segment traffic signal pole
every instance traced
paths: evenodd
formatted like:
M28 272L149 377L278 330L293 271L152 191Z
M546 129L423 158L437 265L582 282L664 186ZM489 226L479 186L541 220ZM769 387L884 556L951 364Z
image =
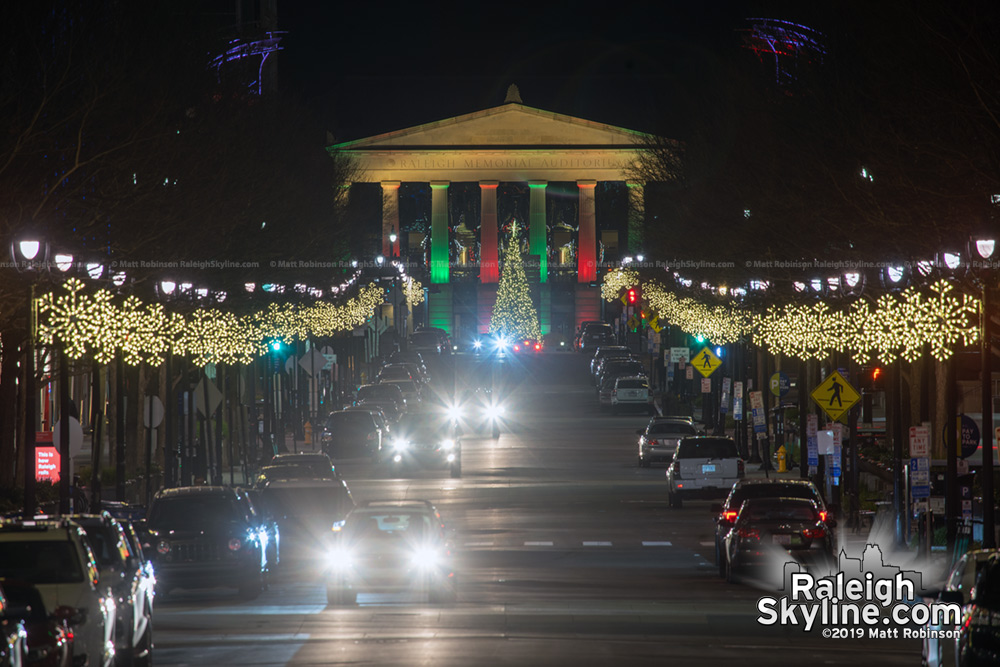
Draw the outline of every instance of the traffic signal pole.
M982 334L981 347L982 367L981 371L982 421L981 435L982 443L982 475L981 484L983 499L983 527L982 548L987 549L996 548L994 506L994 477L993 454L994 442L992 386L992 328L990 306L991 297L989 284L984 284L981 308Z

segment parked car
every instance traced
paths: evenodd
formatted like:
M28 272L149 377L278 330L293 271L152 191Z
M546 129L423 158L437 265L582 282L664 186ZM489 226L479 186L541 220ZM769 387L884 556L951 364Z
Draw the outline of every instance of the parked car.
M645 376L645 369L643 363L638 359L630 357L626 358L621 358L607 359L601 364L597 380L597 386L601 388L609 377L634 376Z
M430 502L417 500L375 501L363 504L349 513L341 530L335 532L327 558L326 583L328 603L332 605L356 604L358 593L378 592L383 593L419 592L427 595L431 603L454 602L457 590L451 547L441 516Z
M73 667L73 635L66 620L48 612L38 588L24 581L4 580L0 589L0 667L20 667L25 664L34 667ZM22 634L18 624L24 628Z
M96 559L101 580L110 587L115 596L116 606L116 656L119 664L138 665L152 665L154 587L145 570L145 564L132 549L124 529L118 521L105 512L98 515L72 515L72 520L83 528Z
M323 553L332 530L339 528L347 514L355 505L347 484L341 479L271 480L258 490L261 509L278 524L283 555L283 564L295 569L313 565L318 557Z
M48 520L16 520L0 524L0 580L24 581L36 587L49 614L65 622L73 638L73 663L99 667L110 667L115 664L116 610L115 596L108 585L101 581L96 561L83 528L68 519Z
M963 554L955 563L948 575L940 592L933 596L935 602L953 602L964 607L970 604L973 590L979 576L992 559L1000 555L1000 549L977 549ZM922 639L922 664L928 667L950 667L956 665L957 647L957 637L953 638L939 636L944 631L957 633L962 629L957 625L943 625L934 623L932 618L927 624L927 636Z
M602 382L598 388L597 392L599 405L602 410L606 410L613 409L613 397L617 381L621 377L644 377L641 365L637 363L635 367L621 368L619 372L607 372L602 377Z
M330 458L325 453L285 453L274 455L270 463L271 466L298 466L309 470L317 477L333 479L338 478L335 467Z
M668 493L669 505L673 508L682 508L683 499L697 497L703 498L724 497L738 480L744 477L745 465L739 454L735 441L730 438L710 436L685 437L679 442L673 461L667 471Z
M725 578L724 540L735 522L743 502L750 498L804 498L814 501L819 508L820 517L824 522L828 518L826 506L819 490L812 481L803 479L778 479L743 478L734 484L723 504L713 504L711 510L716 515L715 554L720 576Z
M376 378L376 382L385 382L397 380L420 381L419 376L414 375L415 371L411 372L411 368L401 364L392 364L383 367L379 372Z
M580 351L584 353L592 353L601 346L616 345L617 342L612 329L610 325L604 323L600 324L592 324L583 330L580 341Z
M27 607L24 614L15 613L15 602L10 599L6 581L0 588L0 667L21 667L28 664L28 651L27 646L28 634L26 622ZM44 616L43 611L43 621L47 621ZM39 595L39 607L41 603Z
M387 463L398 473L419 468L443 468L449 470L451 477L456 478L461 476L461 442L458 436L455 422L448 416L436 411L424 411L417 413L407 413L400 421L395 432L390 451L386 458Z
M323 452L332 459L367 457L375 461L379 459L383 446L383 431L369 411L343 410L329 414L325 422L321 440Z
M774 548L782 549L792 558L802 564L825 567L831 564L834 557L831 524L821 518L820 509L816 502L807 498L750 498L745 500L733 525L725 539L726 579L731 583L742 575L754 572L762 567L774 565Z
M599 363L606 358L627 357L631 356L631 352L627 347L618 345L605 345L597 348L590 362L590 371L592 375L596 376Z
M611 394L611 408L613 414L618 414L621 410L630 408L634 410L638 409L650 415L655 414L654 399L647 380L646 376L626 376L617 378Z
M963 616L958 627L958 635L955 641L955 664L964 667L978 667L988 665L996 665L1000 649L1000 627L996 620L1000 612L1000 558L994 555L989 558L982 568L963 608ZM961 596L956 592L942 593L942 601L960 604Z
M643 467L649 467L656 462L672 462L679 442L681 438L698 435L691 421L669 418L653 417L644 429L640 429L635 432L639 435L638 466Z
M166 593L175 588L201 588L230 587L239 589L240 597L250 600L256 598L263 589L271 565L268 561L269 530L264 518L254 511L243 493L233 488L214 486L195 486L161 490L155 494L144 525L140 526L140 534L144 533L143 550L152 557L157 579L157 593Z

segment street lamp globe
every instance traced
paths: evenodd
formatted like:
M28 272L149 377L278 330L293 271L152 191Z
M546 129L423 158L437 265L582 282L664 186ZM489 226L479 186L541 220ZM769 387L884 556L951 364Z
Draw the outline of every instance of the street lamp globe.
M91 262L86 264L86 269L88 276L92 279L96 280L100 278L103 274L104 270L103 264Z
M167 280L162 280L160 283L160 289L163 294L167 295L171 295L175 291L176 285L175 281Z
M961 262L961 255L957 253L945 252L943 255L943 260L946 267L951 270L955 270L960 266Z
M989 239L976 239L975 244L977 252L982 259L989 259L995 251L995 240L991 238Z
M394 232L389 235L389 239L391 243L395 243L396 242L398 237Z
M256 284L252 282L248 282L244 284L245 291L248 293L251 293L255 290Z
M112 280L113 284L117 287L121 287L126 281L126 276L125 272L118 272L113 275Z
M22 256L29 261L33 260L39 253L41 246L40 242L36 240L23 240L18 242L18 248Z
M54 257L54 261L57 268L62 272L67 272L73 267L73 254L63 253L57 253Z
M375 261L378 266L382 266L385 260L385 258L383 255L380 255L376 256Z

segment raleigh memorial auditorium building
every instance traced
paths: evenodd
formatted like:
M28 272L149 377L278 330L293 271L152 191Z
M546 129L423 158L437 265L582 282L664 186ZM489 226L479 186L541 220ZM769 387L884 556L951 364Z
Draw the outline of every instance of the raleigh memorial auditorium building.
M627 172L645 135L618 127L524 106L512 85L504 105L330 147L356 161L360 182L379 183L382 195L382 254L387 257L400 257L399 195L401 183L426 182L431 188L430 253L427 308L428 324L444 328L454 335L487 332L496 295L499 272L498 222L505 227L510 221L498 219L497 194L500 182L520 182L529 185L529 219L516 221L527 239L530 262L529 276L543 334L553 331L571 332L584 320L600 319L598 228L595 212L595 190L599 181L627 182L631 216L642 216L643 184L628 181ZM480 197L479 261L468 267L451 248L448 198L450 186L459 183L479 183ZM562 225L573 236L564 248L554 248L546 215L546 187L553 182L575 183L578 199L576 229ZM600 240L605 248L618 245L618 233L604 231ZM631 220L629 230L641 220Z

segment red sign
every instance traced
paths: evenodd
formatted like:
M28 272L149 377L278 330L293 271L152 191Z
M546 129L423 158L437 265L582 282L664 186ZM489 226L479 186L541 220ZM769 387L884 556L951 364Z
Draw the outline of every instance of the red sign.
M60 476L60 466L61 462L60 455L56 447L50 446L38 446L36 449L35 473L37 481L47 481L54 484L59 482Z

